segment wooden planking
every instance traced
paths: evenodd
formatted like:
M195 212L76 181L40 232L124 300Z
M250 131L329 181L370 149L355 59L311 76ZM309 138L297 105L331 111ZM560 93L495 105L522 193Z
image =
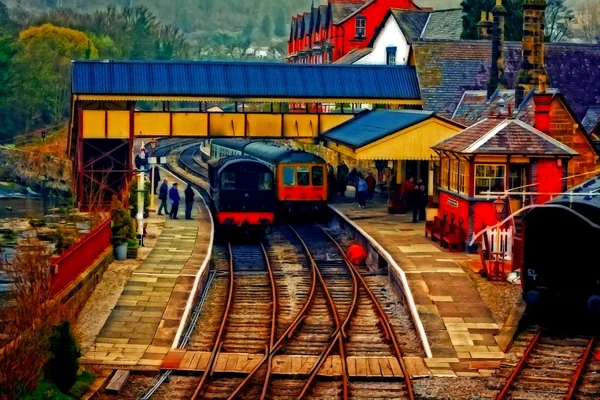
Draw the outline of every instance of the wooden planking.
M404 377L403 373L398 360L396 357L390 357L389 360L392 371L394 375L394 377Z
M394 374L391 367L389 359L380 359L382 358L378 359L381 371L381 376L386 377L392 377L395 375Z
M371 377L378 377L382 376L381 370L379 364L379 360L380 359L372 357L374 358L369 357L367 361L368 365L368 376Z
M417 378L428 377L430 376L430 372L425 365L423 359L419 357L404 357L404 362L408 373L411 378Z
M197 352L193 352L189 351L191 352L186 352L186 353L183 358L178 369L189 370L194 369L191 366L192 361L196 353Z
M106 393L111 394L119 394L119 393L129 377L131 371L127 370L117 370L115 374L108 384L106 388Z

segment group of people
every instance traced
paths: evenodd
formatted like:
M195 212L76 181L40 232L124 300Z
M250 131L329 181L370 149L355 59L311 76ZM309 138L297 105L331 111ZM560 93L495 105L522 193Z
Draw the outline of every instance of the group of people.
M328 175L329 195L330 199L339 194L340 196L344 197L348 184L354 186L357 200L360 208L366 208L366 203L372 201L376 186L377 180L370 171L366 177L355 168L350 171L350 170L343 160L341 163L337 168L337 176L334 172L334 168L331 164L327 163Z
M177 216L181 199L178 189L178 183L174 182L170 189L168 185L168 179L165 178L159 189L159 199L161 202L158 211L158 215L162 215L163 210L169 215L171 219L178 219ZM185 207L185 219L190 220L192 219L191 215L194 201L194 191L189 183L184 191ZM171 204L171 211L168 211L167 204L167 200L169 200Z

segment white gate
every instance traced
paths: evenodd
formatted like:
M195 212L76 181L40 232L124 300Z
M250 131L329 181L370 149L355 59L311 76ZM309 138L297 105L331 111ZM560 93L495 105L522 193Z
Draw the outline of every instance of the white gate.
M513 234L512 229L503 229L499 230L495 229L488 229L487 234L491 250L490 252L493 253L499 252L504 254L504 260L508 261L512 260L513 250ZM496 236L500 231L500 251L497 251L496 246ZM483 247L485 251L485 243L483 243Z

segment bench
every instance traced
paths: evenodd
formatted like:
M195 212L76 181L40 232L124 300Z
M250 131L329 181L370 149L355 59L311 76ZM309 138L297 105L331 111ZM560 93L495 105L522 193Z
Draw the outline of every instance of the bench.
M443 224L444 221L439 218L440 217L435 216L433 221L427 221L425 227L425 237L428 237L428 233L433 240L433 236L435 232L439 232L442 230L444 223Z

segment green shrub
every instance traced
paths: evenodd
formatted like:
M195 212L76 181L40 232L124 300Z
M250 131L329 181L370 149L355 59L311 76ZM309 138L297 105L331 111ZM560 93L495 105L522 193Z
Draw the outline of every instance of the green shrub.
M46 366L46 375L50 381L54 383L62 392L66 393L75 383L77 379L77 373L79 368L78 359L81 355L79 347L71 331L70 323L66 320L54 327L54 331L50 339L50 358Z
M82 397L87 391L94 381L95 377L93 373L87 371L83 371L78 375L76 383L69 389L69 393L73 398L78 399Z
M46 380L42 380L33 392L22 399L27 400L74 400L73 397L66 395L59 390L55 384Z
M111 208L112 230L112 243L116 246L131 240L135 240L135 224L133 219L117 197L118 196L113 196L113 200Z

